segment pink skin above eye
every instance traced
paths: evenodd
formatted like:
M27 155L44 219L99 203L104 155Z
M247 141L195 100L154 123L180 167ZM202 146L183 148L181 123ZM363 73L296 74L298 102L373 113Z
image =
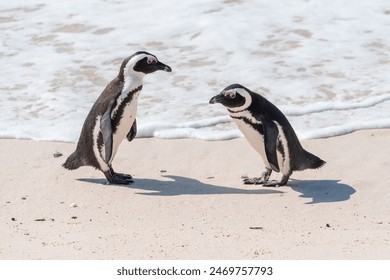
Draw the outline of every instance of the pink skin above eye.
M150 59L148 59L147 62L149 64L154 63L152 62L156 63L156 60L152 58Z

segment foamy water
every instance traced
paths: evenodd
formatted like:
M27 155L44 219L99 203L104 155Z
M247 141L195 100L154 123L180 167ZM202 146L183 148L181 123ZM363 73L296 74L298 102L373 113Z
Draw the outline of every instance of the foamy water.
M181 1L177 0L163 1L54 1L33 0L29 1L1 1L0 10L0 93L0 137L66 141L76 141L87 113L108 82L116 76L122 60L136 51L145 49L173 68L173 73L158 72L145 77L143 90L140 97L137 120L139 127L138 137L193 138L205 140L219 140L242 136L221 105L208 105L209 99L231 83L240 83L266 97L284 112L301 138L329 137L361 129L390 127L390 35L390 2L381 0L373 1L336 0L330 1L238 1Z

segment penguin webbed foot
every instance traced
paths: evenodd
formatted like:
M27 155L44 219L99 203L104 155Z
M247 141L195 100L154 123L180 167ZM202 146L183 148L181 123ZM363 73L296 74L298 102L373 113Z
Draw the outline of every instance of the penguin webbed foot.
M131 179L129 179L125 177L111 176L113 177L107 178L107 179L109 183L109 184L124 185L129 185L133 183L134 181Z
M276 187L285 186L287 183L289 179L289 176L287 176L283 175L281 180L279 181L274 180L272 181L268 181L263 184L264 187Z
M256 177L252 178L245 178L243 181L244 184L257 185L261 185L267 182L268 181L265 181L263 177Z
M117 173L110 169L109 171L105 172L104 173L109 183L111 184L128 185L134 182L132 179L132 176L128 174Z
M131 180L132 178L133 177L129 174L119 173L113 172L113 176L117 178L123 178L121 179Z
M259 177L249 178L245 178L243 181L244 185L245 184L262 185L268 182L268 180L272 172L272 169L268 168L266 168L266 170L262 172L261 176Z
M266 187L277 187L285 185L285 182L283 185L282 182L274 180L272 181L268 181L263 183L263 186Z

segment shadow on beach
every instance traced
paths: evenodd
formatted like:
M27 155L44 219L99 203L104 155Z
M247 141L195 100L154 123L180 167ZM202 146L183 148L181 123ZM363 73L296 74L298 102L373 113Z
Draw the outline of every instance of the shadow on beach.
M196 179L180 176L168 175L170 176L162 176L171 180L146 179L144 178L135 178L133 184L129 185L111 185L136 189L147 191L145 192L138 192L138 194L155 196L199 195L226 194L246 194L251 195L284 193L284 187L278 188L266 188L260 185L248 187L236 188L221 186L203 182ZM307 202L304 204L311 204L331 202L336 202L348 200L357 190L348 185L340 183L340 180L295 180L293 179L289 181L288 187L297 192L301 193L300 197L305 198L311 198L312 202ZM80 178L79 181L103 185L107 185L107 179Z
M283 193L283 191L272 188L264 188L260 185L252 189L238 188L234 188L215 185L211 183L205 183L195 179L186 177L169 175L170 176L162 176L172 180L161 180L153 179L135 178L133 184L129 185L114 185L119 186L143 190L149 192L138 192L138 194L156 196L166 196L189 195L200 195L223 194L268 194ZM78 179L79 181L100 184L106 185L106 179L86 179Z
M289 185L294 191L301 193L300 197L307 198L312 198L312 202L308 202L305 204L311 204L331 202L336 202L345 201L349 199L356 191L354 188L348 185L340 183L340 180L290 180Z

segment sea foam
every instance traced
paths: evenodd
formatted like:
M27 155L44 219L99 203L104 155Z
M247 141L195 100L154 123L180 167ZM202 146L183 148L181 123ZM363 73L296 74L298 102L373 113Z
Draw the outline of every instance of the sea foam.
M94 102L110 80L116 76L123 59L138 50L147 50L172 67L173 73L158 72L146 76L138 107L138 137L189 138L204 140L220 140L241 137L240 133L228 116L226 109L219 104L208 104L209 99L231 83L239 83L264 96L281 109L287 116L300 138L332 137L360 129L390 128L389 55L389 7L386 1L376 0L370 1L338 0L324 1L265 1L192 1L170 0L157 2L152 0L84 1L56 1L32 0L28 1L3 1L0 10L0 54L2 58L0 77L0 137L63 141L77 141L84 120Z

